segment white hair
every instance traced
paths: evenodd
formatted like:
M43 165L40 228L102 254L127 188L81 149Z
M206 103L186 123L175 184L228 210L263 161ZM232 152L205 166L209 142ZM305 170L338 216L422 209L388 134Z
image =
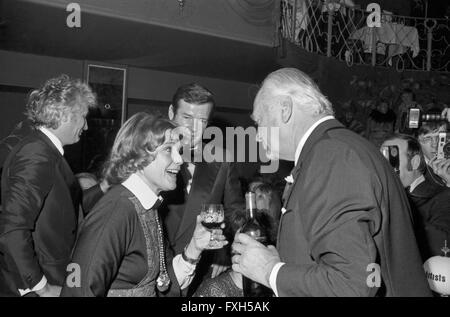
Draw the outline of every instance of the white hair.
M275 95L288 95L300 105L304 107L307 105L313 107L314 111L317 111L316 115L333 115L334 111L330 102L320 91L318 87L310 77L296 68L283 68L269 74L263 82L261 91L264 87L270 89L271 93Z

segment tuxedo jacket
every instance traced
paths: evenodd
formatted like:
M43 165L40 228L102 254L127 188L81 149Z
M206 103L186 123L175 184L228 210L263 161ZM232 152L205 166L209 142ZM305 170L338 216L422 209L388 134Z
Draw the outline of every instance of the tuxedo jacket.
M20 295L19 289L32 289L45 275L49 284L62 285L77 233L78 215L81 201L84 196L84 210L88 211L102 195L99 185L95 186L83 194L75 177L65 159L51 141L40 131L33 131L13 148L5 162L2 175L2 207L0 211L0 294L8 296Z
M177 189L163 194L164 201L159 209L165 224L165 231L171 247L175 254L179 254L192 238L196 223L196 218L200 213L202 204L223 204L225 212L225 222L228 222L232 214L237 210L241 210L245 208L245 204L235 163L225 162L207 162L203 161L196 164L191 186L189 193L186 192L186 185L187 180L184 176L183 169L186 169L187 163L183 164L182 171L177 175Z
M425 277L419 252L413 229L412 217L409 204L401 182L377 148L358 135L346 129L337 121L333 119L319 124L307 140L292 174L294 181L285 193L284 211L280 223L277 248L282 262L287 263L279 269L276 281L279 296L431 296Z

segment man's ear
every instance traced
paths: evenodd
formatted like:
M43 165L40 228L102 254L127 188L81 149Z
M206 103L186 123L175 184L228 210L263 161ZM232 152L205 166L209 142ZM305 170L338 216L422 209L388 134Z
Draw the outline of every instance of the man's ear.
M169 120L173 120L175 115L173 106L172 104L169 106L168 113Z
M420 165L421 159L419 154L416 154L411 160L411 166L413 170L417 170L418 169Z
M289 96L283 96L282 100L281 101L281 118L283 123L287 123L290 119L292 115L293 111L293 101L291 97Z
M63 123L69 122L71 118L71 114L66 112L62 114L61 121Z

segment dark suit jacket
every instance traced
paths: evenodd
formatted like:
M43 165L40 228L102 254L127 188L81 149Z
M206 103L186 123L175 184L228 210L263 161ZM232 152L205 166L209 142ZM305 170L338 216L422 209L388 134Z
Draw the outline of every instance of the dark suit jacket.
M0 176L2 171L4 164L9 154L14 147L25 137L30 133L34 131L31 125L29 120L25 120L18 123L14 128L9 135L0 141ZM0 205L1 203L1 191L0 193Z
M402 184L378 150L366 140L345 128L337 121L333 119L320 124L308 138L293 172L294 183L285 194L285 212L281 219L277 247L282 261L286 263L278 272L276 283L279 296L431 296L425 277L420 256L414 234L410 209ZM377 288L377 269L373 274L372 262L378 264L381 269L380 276L382 281Z
M63 285L66 267L69 262L77 231L78 215L82 194L78 183L65 159L50 140L41 131L34 131L13 148L4 165L2 177L2 208L0 212L0 294L5 295L19 295L18 289L32 288L42 279L43 273L50 284ZM89 209L102 195L100 188L96 186L85 195L85 210Z
M425 181L421 183L409 194L411 205L416 221L416 233L423 260L424 262L430 257L438 255L442 255L441 249L444 245L445 240L450 241L450 188L440 186L426 178Z
M196 164L191 187L189 194L186 194L186 183L182 172L177 175L177 188L173 191L163 193L164 200L160 208L161 215L164 220L165 228L165 232L174 254L179 254L190 241L193 235L196 222L196 218L200 213L202 204L209 203L223 204L225 211L225 222L228 222L232 214L237 210L242 210L245 206L240 184L234 163L226 162L214 162L208 163L203 161ZM215 251L204 251L202 257L202 263L198 265L197 279L201 278L203 268L209 267L213 263L228 265L231 263L226 249ZM196 281L193 281L191 289L196 287ZM233 239L229 235L227 239Z

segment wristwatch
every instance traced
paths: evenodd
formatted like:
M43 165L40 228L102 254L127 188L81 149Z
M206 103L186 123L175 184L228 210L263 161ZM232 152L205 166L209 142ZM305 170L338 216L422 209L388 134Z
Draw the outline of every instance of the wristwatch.
M183 250L181 254L183 260L193 265L197 265L199 262L201 258L201 254L197 259L194 259L190 258L186 255L187 245Z

